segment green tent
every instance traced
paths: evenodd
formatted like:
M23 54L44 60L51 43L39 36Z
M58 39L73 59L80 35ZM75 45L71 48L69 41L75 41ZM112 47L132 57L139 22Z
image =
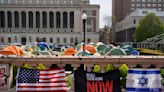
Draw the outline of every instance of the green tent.
M112 47L108 47L104 49L103 53L104 55L109 52L111 52L109 51L113 48Z
M134 50L131 46L127 45L123 46L122 49L124 49L129 56L133 50Z
M114 48L110 50L107 54L108 55L126 55L126 53L124 49L120 48Z
M104 54L104 52L103 54L104 50L109 46L105 45L99 45L97 48L98 54L99 52L102 56Z

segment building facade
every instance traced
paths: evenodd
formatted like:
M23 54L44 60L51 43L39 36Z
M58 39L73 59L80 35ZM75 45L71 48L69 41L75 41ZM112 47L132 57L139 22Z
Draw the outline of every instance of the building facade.
M83 27L82 20L81 16L85 11L88 16L87 18L86 29L86 41L98 42L99 40L99 33L98 35L99 29L99 5L91 5L89 0L0 0L0 44L20 43L25 44L28 42L39 42L41 41L49 43L54 43L60 45L71 44L73 45L82 41L83 39Z
M155 13L156 15L156 16L160 17L161 21L163 21L164 23L164 11L158 11L155 9L139 9L133 12L123 20L120 22L116 24L116 41L119 42L135 42L134 33L135 35L136 28L139 24L139 21L145 16L149 13Z
M158 11L164 11L164 0L113 0L112 3L113 3L112 10L112 14L116 19L117 23L118 22L122 20L132 12L133 12L138 9L154 9Z
M128 38L126 38L125 37L125 33L127 33L116 29L116 25L122 21L127 21L124 19L128 19L126 17L130 15L133 12L140 9L146 9L160 11L164 11L164 0L112 0L113 5L112 8L112 16L115 18L112 25L113 26L112 29L113 29L112 32L112 37L113 35L112 39L114 39L116 43L117 42L127 41ZM136 29L132 29L132 32L129 32L130 36L132 34L134 34L134 30ZM119 39L115 37L120 37ZM130 40L132 37L129 38ZM116 32L120 31L119 32L119 33Z

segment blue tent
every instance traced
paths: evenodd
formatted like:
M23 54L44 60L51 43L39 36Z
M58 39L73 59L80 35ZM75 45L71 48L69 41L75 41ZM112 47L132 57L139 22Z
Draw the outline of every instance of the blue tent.
M40 42L39 41L38 46L41 50L42 51L47 49L48 48L48 44L45 42Z
M131 53L131 55L139 55L140 54L139 51L135 50L134 49Z

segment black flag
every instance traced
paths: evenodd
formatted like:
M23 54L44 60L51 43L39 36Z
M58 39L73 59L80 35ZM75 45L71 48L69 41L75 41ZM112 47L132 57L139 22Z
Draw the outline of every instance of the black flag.
M79 69L76 70L74 74L75 78L75 92L121 92L121 88L120 75L119 70L115 70L103 73L99 73L89 72L83 71L83 70L79 68Z

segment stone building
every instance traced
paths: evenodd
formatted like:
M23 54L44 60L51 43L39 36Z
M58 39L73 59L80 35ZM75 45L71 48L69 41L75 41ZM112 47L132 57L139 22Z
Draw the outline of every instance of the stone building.
M71 44L73 45L82 41L83 39L83 25L81 17L84 12L88 15L87 19L86 28L86 41L98 42L99 38L99 33L98 35L99 29L99 5L92 5L90 4L90 0L0 0L0 44L20 43L25 44L28 42L37 42L41 41L49 43L54 43L60 45Z

